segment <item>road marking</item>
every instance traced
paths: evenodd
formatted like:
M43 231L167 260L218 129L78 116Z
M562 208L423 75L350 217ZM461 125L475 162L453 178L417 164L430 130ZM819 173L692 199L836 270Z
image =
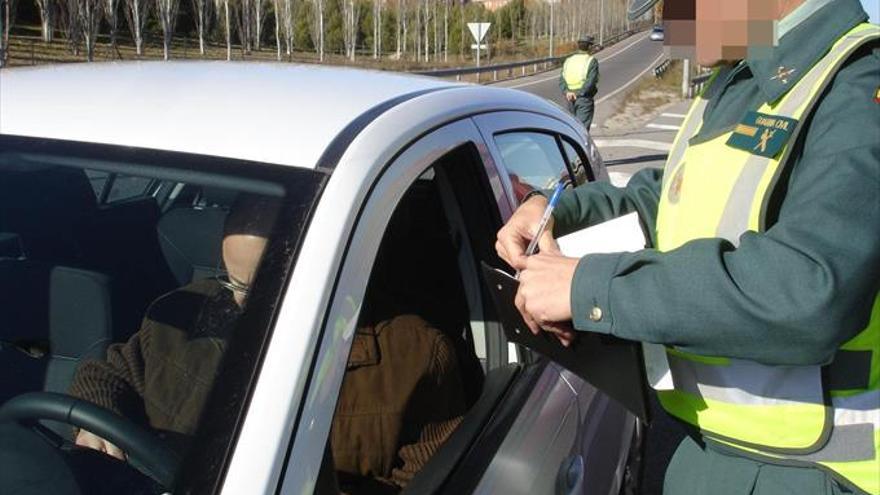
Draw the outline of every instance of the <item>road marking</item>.
M668 152L671 147L671 143L666 143L641 139L597 139L593 141L599 149L613 147L633 147Z
M652 70L659 63L661 59L665 57L665 53L661 52L655 60L650 64L640 73L628 82L616 90L609 94L596 101L596 105L601 103L614 96L624 90L637 81L648 72Z
M513 89L530 86L543 83L548 81L560 79L558 74L551 77L543 78L538 80L504 87ZM605 62L629 49L645 38L647 36L642 36L637 39L622 49L604 58L596 57L600 62ZM655 67L653 64L651 68Z
M660 129L665 130L674 130L676 131L680 129L680 126L676 125L660 124L650 123L645 126L648 128Z
M625 187L631 178L633 174L631 173L623 172L609 171L608 174L609 178L609 182L616 187Z
M662 113L661 116L666 117L679 118L683 119L687 116L685 114L673 113Z

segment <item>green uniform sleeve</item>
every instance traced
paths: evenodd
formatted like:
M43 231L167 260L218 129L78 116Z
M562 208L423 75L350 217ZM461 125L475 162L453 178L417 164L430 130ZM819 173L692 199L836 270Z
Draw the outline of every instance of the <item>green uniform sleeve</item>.
M595 94L599 76L599 67L598 60L594 57L591 61L588 70L584 85L578 92L578 96L582 97Z
M875 58L868 57L839 72L833 89L818 106L794 155L799 157L771 205L770 227L764 233L748 232L741 236L738 248L719 238L696 239L666 254L649 249L634 253L588 255L580 260L573 280L571 297L574 325L579 330L601 332L627 339L672 345L699 354L748 359L769 364L786 365L824 364L830 361L837 347L866 327L880 284L880 134L877 105L870 96L880 84ZM629 207L630 196L607 194L604 201L583 193L566 196L566 208L560 214L560 229ZM599 214L585 211L599 206Z

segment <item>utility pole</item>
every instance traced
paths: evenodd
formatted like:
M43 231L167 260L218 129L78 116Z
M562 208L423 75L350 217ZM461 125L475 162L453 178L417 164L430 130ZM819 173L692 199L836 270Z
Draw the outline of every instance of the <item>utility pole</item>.
M600 30L599 43L600 47L604 45L604 31L605 27L604 18L604 0L601 0L600 5Z
M549 57L553 58L554 54L554 21L553 8L554 0L549 0L550 8L550 25L549 34L550 38L549 43Z

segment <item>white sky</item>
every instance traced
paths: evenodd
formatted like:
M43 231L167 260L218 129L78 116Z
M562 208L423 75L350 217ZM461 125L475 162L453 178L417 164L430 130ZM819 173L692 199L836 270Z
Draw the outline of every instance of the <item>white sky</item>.
M880 0L861 0L863 7L870 17L870 21L876 24L880 24Z

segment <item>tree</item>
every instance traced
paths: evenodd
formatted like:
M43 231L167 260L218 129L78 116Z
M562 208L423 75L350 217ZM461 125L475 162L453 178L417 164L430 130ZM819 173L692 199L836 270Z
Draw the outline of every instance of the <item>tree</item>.
M252 49L252 33L254 8L252 3L256 0L240 0L235 4L236 12L237 26L241 45L245 53L250 53Z
M195 18L197 32L199 39L200 54L204 56L206 52L206 36L210 29L212 14L212 4L211 0L192 0L193 13Z
M42 38L45 43L49 43L53 40L54 22L54 14L55 6L52 0L35 0L41 17L41 28ZM67 12L66 5L64 11Z
M170 52L179 6L179 0L156 0L157 6L157 13L163 33L163 57L166 61L170 59Z
M58 4L59 12L59 20L61 28L65 35L68 46L70 50L75 56L79 55L82 30L79 24L78 10L76 4L76 0L63 1Z
M253 46L256 51L260 51L261 49L262 28L265 21L265 12L266 0L252 0L254 11L253 19L254 25L252 33L254 38L253 42Z
M342 31L345 54L351 61L355 60L357 42L359 31L360 3L353 0L341 0L342 6Z
M218 22L222 22L224 28L227 51L226 58L227 62L231 60L231 51L232 47L231 40L231 21L230 14L231 16L230 0L214 0L215 4L215 9L218 18Z
M9 33L15 16L16 6L16 0L0 0L0 68L4 67L8 61L9 53Z
M104 14L110 29L110 44L113 49L116 49L117 44L118 24L118 0L104 0Z
M92 62L94 59L94 51L99 27L102 16L101 8L102 4L102 0L68 0L70 7L75 13L77 20L76 26L80 32L79 35L85 45L87 61Z
M324 37L325 33L324 24L324 0L314 0L313 17L312 15L313 21L311 26L312 30L312 43L319 57L319 61L323 62L324 58Z
M125 0L126 4L125 12L128 23L135 44L137 56L143 55L144 45L144 28L150 12L150 4L149 0Z

